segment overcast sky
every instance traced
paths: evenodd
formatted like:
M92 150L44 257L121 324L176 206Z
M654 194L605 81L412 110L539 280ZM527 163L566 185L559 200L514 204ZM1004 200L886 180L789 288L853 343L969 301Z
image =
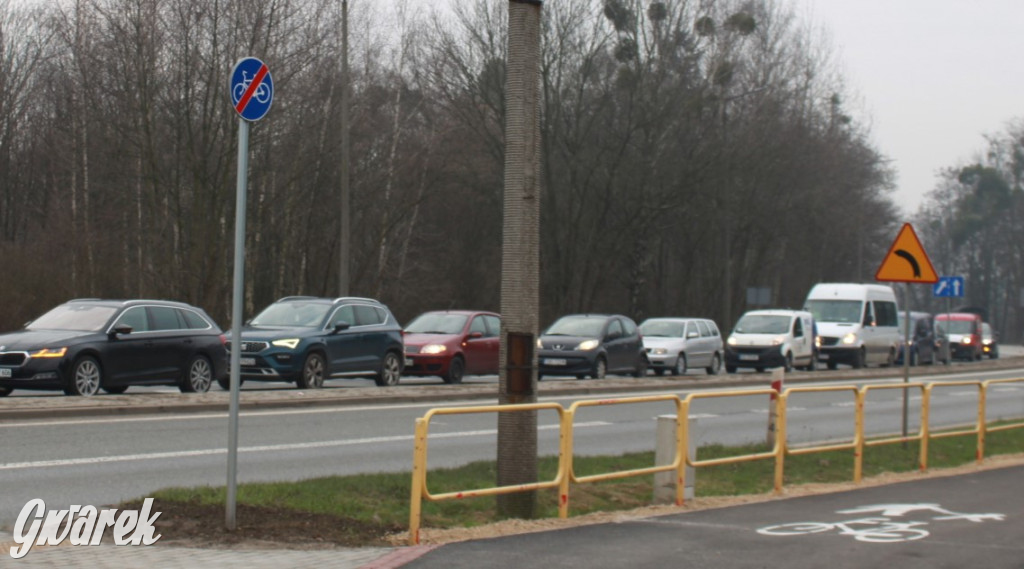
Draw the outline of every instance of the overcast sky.
M869 125L875 147L892 160L898 174L895 200L909 214L916 212L925 195L936 186L936 171L972 161L987 148L983 135L1002 133L1010 120L1024 117L1024 0L791 0L798 13L828 30L849 86L860 98L858 120Z

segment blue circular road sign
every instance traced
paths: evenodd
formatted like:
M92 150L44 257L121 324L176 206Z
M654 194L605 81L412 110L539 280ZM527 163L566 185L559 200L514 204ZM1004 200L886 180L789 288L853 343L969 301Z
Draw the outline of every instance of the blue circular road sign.
M272 103L274 91L272 78L268 68L261 60L253 57L247 57L239 60L236 64L232 73L230 85L232 102L237 113L244 119L250 121L258 121L266 115Z

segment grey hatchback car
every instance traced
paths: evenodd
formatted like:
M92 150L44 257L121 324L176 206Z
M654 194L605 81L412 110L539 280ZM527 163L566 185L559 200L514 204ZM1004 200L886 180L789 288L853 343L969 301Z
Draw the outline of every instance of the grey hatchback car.
M631 318L620 315L592 314L565 315L556 321L538 338L539 376L571 375L581 380L588 375L596 379L604 378L608 373L630 374L640 378L646 374L648 363L639 329Z

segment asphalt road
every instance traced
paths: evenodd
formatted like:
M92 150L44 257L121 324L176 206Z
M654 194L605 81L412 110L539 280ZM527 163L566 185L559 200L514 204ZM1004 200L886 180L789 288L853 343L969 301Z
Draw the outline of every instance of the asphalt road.
M476 569L480 567L550 567L589 569L620 569L624 567L662 567L740 569L754 568L821 569L896 567L903 569L960 569L974 567L1017 569L1024 567L1024 465L950 477L932 478L836 493L786 499L746 505L465 542L447 544L403 566L408 569Z

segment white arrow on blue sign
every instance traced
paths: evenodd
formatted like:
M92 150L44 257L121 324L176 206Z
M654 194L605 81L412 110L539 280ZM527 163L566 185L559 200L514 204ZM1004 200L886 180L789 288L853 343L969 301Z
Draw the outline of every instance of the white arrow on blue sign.
M933 286L933 297L964 297L964 277L960 276L942 276Z
M232 102L237 113L244 119L251 122L258 121L266 115L272 103L274 91L272 78L268 68L259 58L247 57L239 60L236 64L232 72L230 85Z

